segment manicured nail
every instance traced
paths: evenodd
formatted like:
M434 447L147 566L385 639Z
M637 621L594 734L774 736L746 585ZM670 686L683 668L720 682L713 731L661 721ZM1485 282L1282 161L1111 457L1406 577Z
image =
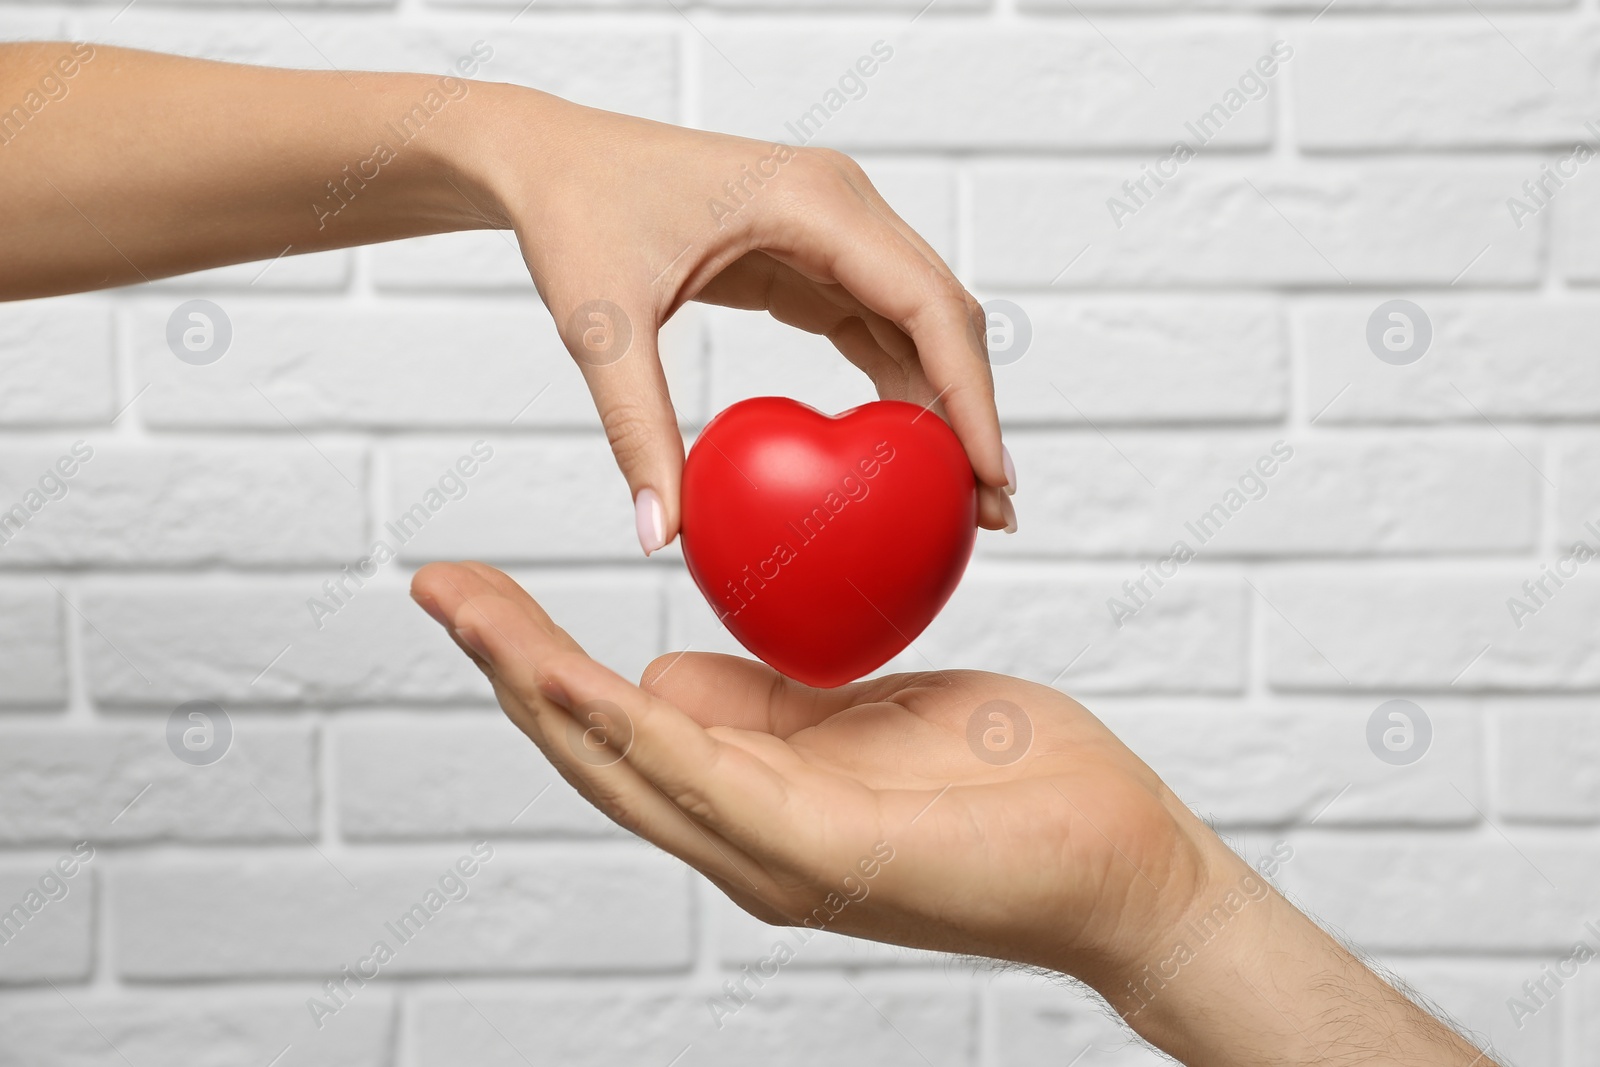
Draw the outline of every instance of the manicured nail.
M1017 532L1018 524L1016 511L1009 497L1001 496L1000 501L1003 515L1006 520L1006 525L1003 532L1009 535Z
M664 510L660 497L652 488L647 487L640 490L636 498L636 526L639 540L646 557L666 544Z
M1002 443L1002 455L1003 469L1007 480L1004 488L1008 495L1015 495L1017 488L1017 476L1014 462L1008 448Z

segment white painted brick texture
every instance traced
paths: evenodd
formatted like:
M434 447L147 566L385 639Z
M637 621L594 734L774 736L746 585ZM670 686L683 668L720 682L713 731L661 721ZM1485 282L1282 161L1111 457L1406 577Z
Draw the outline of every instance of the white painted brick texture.
M952 605L891 667L1002 670L1076 694L1249 859L1289 852L1274 881L1519 1063L1600 1066L1600 976L1585 972L1521 1028L1505 1004L1600 919L1600 561L1573 560L1576 541L1600 552L1600 162L1537 186L1581 142L1600 145L1600 17L1592 0L1339 0L843 0L278 1L141 0L131 7L48 0L0 15L0 38L73 37L230 60L319 68L440 70L481 40L495 49L482 74L649 118L774 140L836 90L842 103L810 132L858 157L887 199L981 297L1022 307L1030 347L993 373L1019 480L1017 536L985 535ZM223 268L108 293L0 305L0 910L22 903L81 841L95 853L0 945L0 1067L771 1064L1136 1067L1161 1062L1069 985L825 934L721 1029L707 1003L790 932L762 925L677 863L601 819L498 711L486 682L404 594L411 572L429 559L478 557L507 568L596 656L631 677L662 652L737 649L683 573L678 549L639 559L625 482L509 234L472 232ZM661 335L668 383L686 434L737 399L780 392L835 412L875 394L829 344L746 312L689 307ZM481 839L494 850L454 899L318 1027L307 1005ZM1197 154L1159 185L1147 176L1277 40L1294 50ZM210 367L178 362L164 341L171 311L203 296L230 316L232 349ZM173 755L168 716L193 700L221 705L234 733L224 759L196 765ZM1391 698L1422 707L1433 735L1422 760L1396 767L1369 748L1369 719ZM1391 299L1421 307L1430 345L1410 364L1375 355L1373 313ZM424 524L391 529L479 443L490 451ZM381 539L398 553L369 580L338 582ZM1148 577L1182 540L1194 556L1158 583ZM91 450L57 486L50 473L76 446ZM841 81L881 41L871 74Z

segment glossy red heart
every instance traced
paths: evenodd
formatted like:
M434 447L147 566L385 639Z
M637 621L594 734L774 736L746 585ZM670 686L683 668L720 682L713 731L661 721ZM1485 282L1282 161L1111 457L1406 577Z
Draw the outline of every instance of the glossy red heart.
M690 574L725 626L752 654L792 678L813 686L836 687L879 668L916 638L944 606L962 576L975 542L977 497L974 473L957 437L936 414L900 400L873 402L832 417L786 398L763 397L736 403L715 417L699 436L686 461L681 497L683 550Z

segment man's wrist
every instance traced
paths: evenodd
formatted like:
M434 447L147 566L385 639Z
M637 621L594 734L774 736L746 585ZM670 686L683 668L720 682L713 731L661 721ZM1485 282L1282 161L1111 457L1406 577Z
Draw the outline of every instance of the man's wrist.
M1142 959L1134 960L1097 989L1125 1021L1144 1038L1189 1065L1227 1064L1238 1067L1296 1064L1472 1065L1491 1067L1492 1060L1387 983L1296 908L1219 840L1213 858L1216 874L1183 915L1155 940L1157 947Z

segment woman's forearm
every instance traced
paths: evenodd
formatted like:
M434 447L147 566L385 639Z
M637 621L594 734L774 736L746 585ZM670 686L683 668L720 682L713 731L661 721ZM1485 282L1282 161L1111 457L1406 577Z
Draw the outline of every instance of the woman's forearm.
M478 170L482 141L481 97L508 88L446 75L302 71L225 64L104 46L51 42L0 46L0 199L7 217L0 229L0 297L20 299L125 284L219 265L439 232L504 224Z

